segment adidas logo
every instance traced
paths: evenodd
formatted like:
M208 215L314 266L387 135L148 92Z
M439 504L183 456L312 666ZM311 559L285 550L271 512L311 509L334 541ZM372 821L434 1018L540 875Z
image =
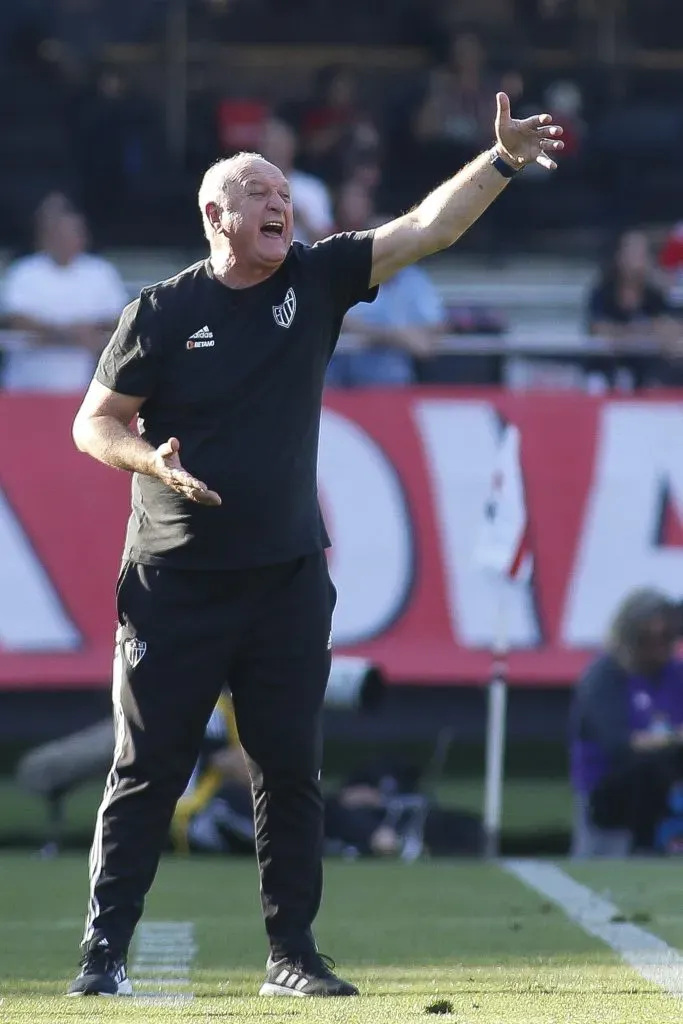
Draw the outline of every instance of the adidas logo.
M205 326L193 334L188 340L186 344L187 349L213 347L216 343L212 332L206 324Z
M274 981L275 985L281 988L293 990L293 994L301 995L309 983L309 979L295 972L292 972L287 969L283 969L278 974Z
M124 964L118 967L114 976L114 979L117 984L121 984L127 980L127 975L126 970Z

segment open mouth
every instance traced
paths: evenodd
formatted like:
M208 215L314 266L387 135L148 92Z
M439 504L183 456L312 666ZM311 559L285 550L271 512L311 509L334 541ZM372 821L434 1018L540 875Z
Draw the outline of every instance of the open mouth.
M264 224L261 229L261 233L267 237L276 238L282 237L284 232L284 224L276 221L271 221Z

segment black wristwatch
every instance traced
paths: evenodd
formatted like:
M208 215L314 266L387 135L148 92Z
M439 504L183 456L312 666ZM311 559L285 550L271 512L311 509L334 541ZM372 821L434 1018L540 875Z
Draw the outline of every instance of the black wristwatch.
M511 165L501 157L496 147L494 147L490 152L490 160L491 164L504 178L509 179L515 176L521 168L516 168Z

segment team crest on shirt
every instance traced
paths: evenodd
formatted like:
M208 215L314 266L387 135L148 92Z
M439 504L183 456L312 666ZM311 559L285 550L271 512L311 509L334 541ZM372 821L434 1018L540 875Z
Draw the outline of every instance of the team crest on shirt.
M277 325L284 328L289 328L293 321L296 311L296 296L294 290L290 287L287 291L283 303L272 307L274 319Z
M137 666L145 655L147 648L146 642L136 639L126 639L123 644L124 655L133 669Z

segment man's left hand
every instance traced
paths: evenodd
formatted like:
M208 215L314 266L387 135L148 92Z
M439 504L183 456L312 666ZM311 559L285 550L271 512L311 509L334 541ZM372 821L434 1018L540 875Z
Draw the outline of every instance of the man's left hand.
M511 117L509 97L503 92L497 94L497 110L495 124L496 137L500 156L514 168L518 169L535 162L549 170L556 170L557 164L549 154L563 150L564 144L560 138L563 131L561 126L552 124L552 118L550 114L535 115L524 119L515 119Z

